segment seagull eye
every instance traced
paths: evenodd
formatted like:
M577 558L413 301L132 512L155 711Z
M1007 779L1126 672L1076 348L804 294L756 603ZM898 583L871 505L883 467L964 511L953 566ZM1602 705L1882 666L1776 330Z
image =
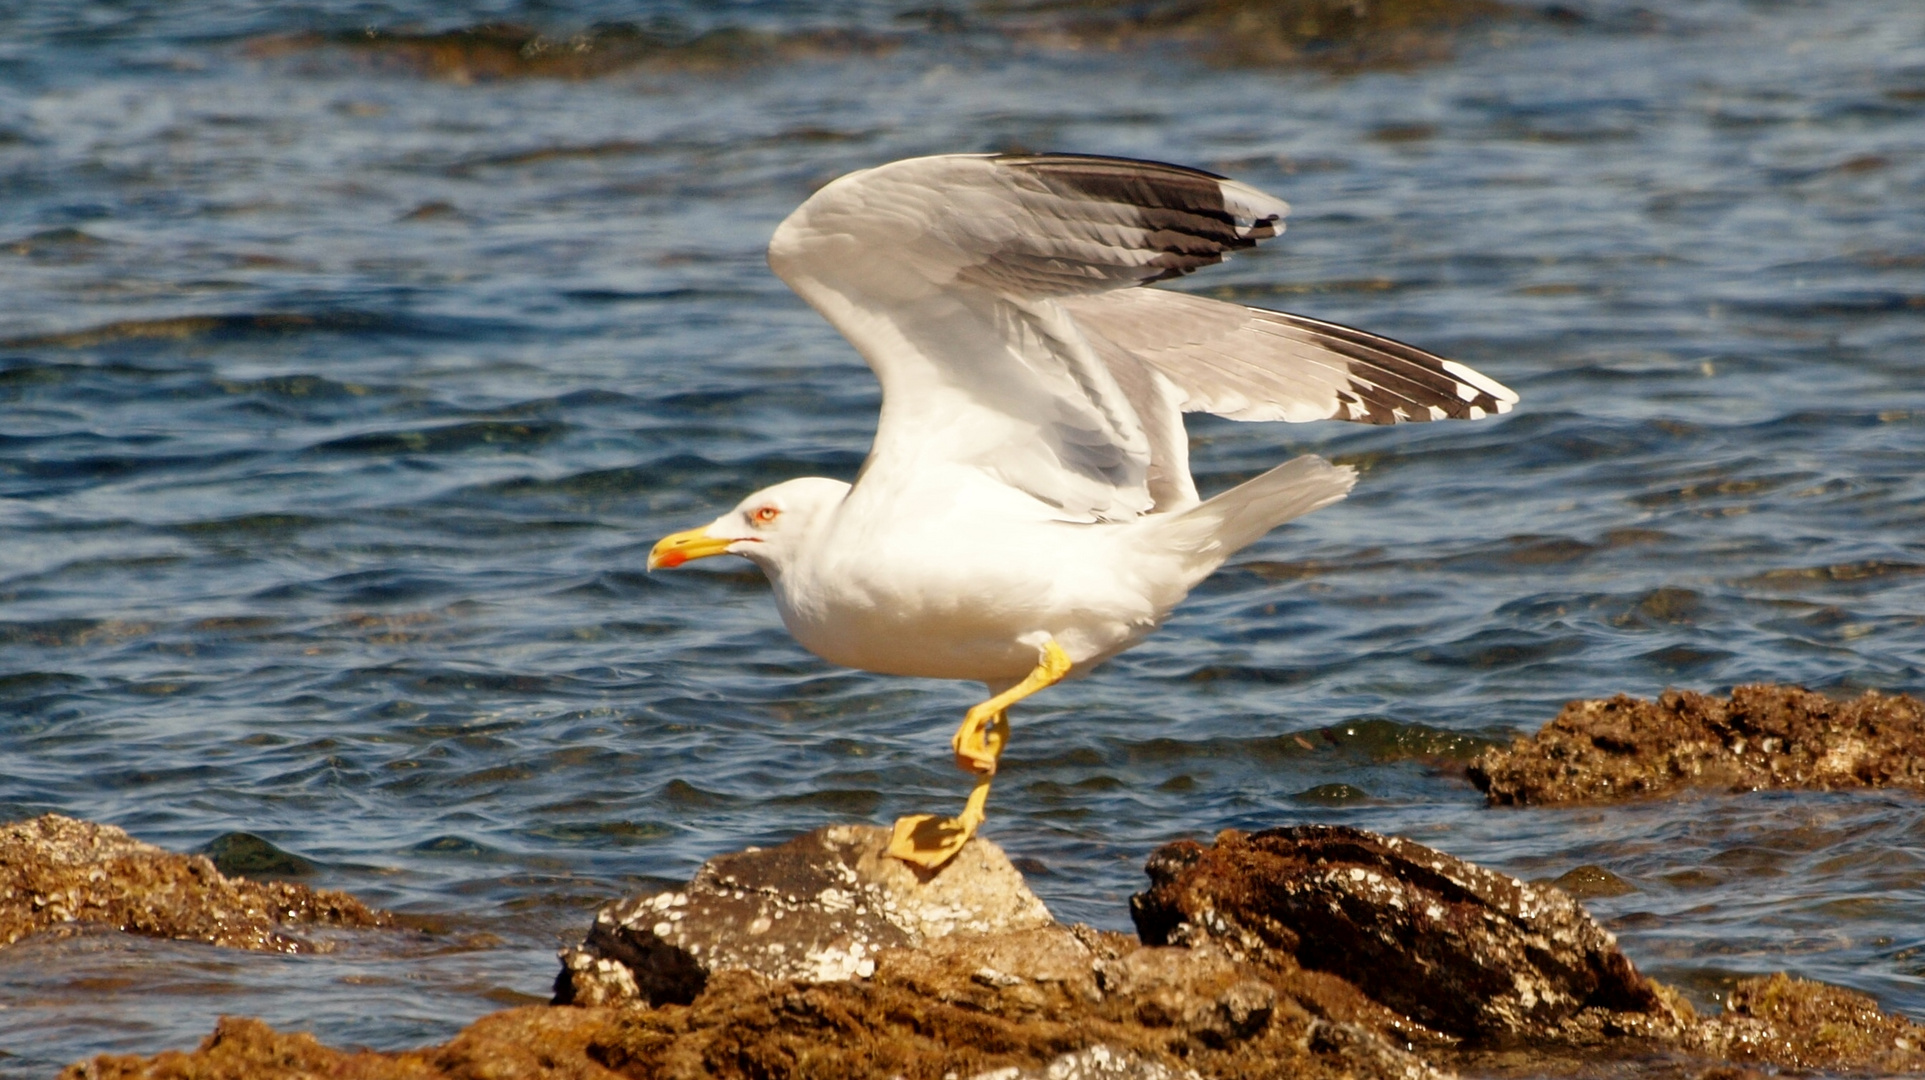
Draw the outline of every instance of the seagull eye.
M758 527L766 527L774 523L780 512L775 506L764 506L754 511L751 515L751 522Z

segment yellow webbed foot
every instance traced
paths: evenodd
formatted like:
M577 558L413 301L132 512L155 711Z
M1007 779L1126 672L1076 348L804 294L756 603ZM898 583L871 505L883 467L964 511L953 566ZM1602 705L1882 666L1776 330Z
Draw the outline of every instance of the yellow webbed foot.
M887 855L933 870L945 864L961 850L984 819L986 800L990 785L987 777L981 777L973 789L962 813L954 818L941 818L932 814L920 814L903 817L895 823Z
M896 821L886 855L930 869L935 869L945 864L960 851L974 831L955 818L943 818L933 814L920 814L904 817Z

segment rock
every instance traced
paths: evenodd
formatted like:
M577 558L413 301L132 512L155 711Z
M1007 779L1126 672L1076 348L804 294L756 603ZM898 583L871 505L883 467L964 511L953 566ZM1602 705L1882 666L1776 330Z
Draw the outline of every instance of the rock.
M1202 1080L1193 1070L1178 1070L1127 1051L1118 1051L1100 1045L1062 1055L1043 1067L1025 1069L1012 1066L976 1074L969 1080Z
M1605 868L1585 863L1548 882L1575 900L1615 897L1638 891L1636 887Z
M712 972L728 969L750 970L772 978L817 983L872 975L881 949L913 948L960 931L985 934L1047 926L1054 921L1001 851L985 840L975 839L937 872L920 871L884 855L890 832L867 825L824 827L773 849L745 851L709 860L685 888L614 902L601 909L583 945L562 952L563 969L556 983L556 1003L608 1004L627 1000L687 1004L701 992Z
M1157 944L1052 921L993 845L977 839L945 871L929 876L880 858L881 829L825 828L780 847L712 859L685 888L606 907L592 932L643 956L644 964L580 950L637 989L617 1005L528 1006L484 1016L443 1046L388 1053L336 1050L252 1020L226 1018L195 1052L104 1057L68 1068L62 1080L106 1080L339 1076L371 1080L714 1080L923 1077L980 1080L1447 1080L1451 1066L1479 1075L1741 1080L1754 1075L1734 1066L1893 1072L1925 1069L1925 1031L1852 992L1779 976L1738 984L1725 1016L1703 1021L1674 991L1642 979L1573 902L1551 887L1532 887L1408 842L1351 829L1316 827L1220 836L1213 848L1183 841L1151 857L1152 888L1132 903L1145 935L1183 943ZM792 921L799 962L760 945ZM579 1001L597 986L564 976ZM111 829L99 841L144 849ZM664 994L648 1005L642 986Z
M1627 696L1570 702L1538 735L1480 755L1467 772L1493 805L1543 805L1664 795L1688 787L1734 790L1899 787L1925 792L1925 704L1913 697L1868 691L1853 701L1837 701L1795 686L1756 685L1736 687L1728 700L1687 691L1667 690L1655 703Z
M1467 25L1524 15L1525 8L1498 0L1291 0L1148 0L1087 0L1068 9L1076 14L1059 32L1078 44L1142 45L1174 41L1190 45L1214 64L1240 66L1310 65L1347 71L1439 60L1450 55L1451 32Z
M279 848L263 838L244 832L230 832L217 837L201 848L199 853L208 856L222 874L232 876L248 876L258 880L308 877L316 873L316 867L308 860Z
M778 33L738 26L719 26L699 34L668 33L630 23L606 22L570 36L551 37L530 26L495 21L428 33L371 27L337 34L303 33L273 35L252 39L248 50L258 57L273 57L325 49L340 50L366 58L381 68L418 74L461 84L527 78L577 80L601 77L635 69L709 73L744 69L782 62L881 54L900 44L897 36L849 28L822 27Z
M1778 974L1741 981L1729 994L1724 1015L1697 1032L1694 1041L1700 1050L1723 1057L1802 1070L1867 1070L1885 1074L1925 1070L1925 1028L1901 1017L1883 1013L1873 999L1857 992Z
M126 932L248 949L288 952L312 951L318 946L288 931L299 926L374 927L392 925L391 915L371 909L347 894L283 882L260 883L222 875L206 856L175 854L136 840L119 828L49 814L0 826L0 945L10 944L29 934L66 926L103 925Z
M612 1018L606 1010L523 1007L484 1016L443 1046L396 1053L336 1050L325 1046L306 1033L283 1033L256 1019L225 1016L193 1052L166 1051L154 1056L101 1055L63 1070L58 1080L304 1080L329 1076L359 1080L623 1080L621 1075L600 1065L593 1057L596 1037L607 1031Z
M1569 1016L1587 1007L1636 1012L1661 1012L1664 1005L1603 929L1575 902L1555 888L1534 886L1405 840L1339 826L1302 826L1247 835L1226 831L1210 849L1186 840L1158 849L1147 864L1153 887L1131 899L1132 914L1146 943L1221 943L1232 955L1261 962L1278 954L1350 981L1374 999L1430 1028L1469 1039L1510 1039L1552 1032Z

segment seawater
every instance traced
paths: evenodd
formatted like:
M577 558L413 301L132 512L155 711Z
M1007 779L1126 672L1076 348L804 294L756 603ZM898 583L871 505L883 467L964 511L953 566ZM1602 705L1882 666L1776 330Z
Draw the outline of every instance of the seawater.
M853 476L872 432L878 389L848 346L765 270L770 229L819 184L845 171L919 153L1023 147L1111 153L1197 164L1260 186L1296 205L1282 240L1171 286L1351 323L1448 354L1516 387L1524 403L1502 420L1388 427L1192 423L1194 467L1209 492L1304 451L1358 466L1354 496L1264 539L1207 583L1142 647L1022 705L987 827L1060 917L1122 929L1145 854L1168 839L1315 820L1396 832L1527 878L1600 863L1638 889L1591 905L1644 968L1711 1005L1735 977L1782 969L1851 986L1925 1017L1925 801L1904 793L1722 795L1578 810L1486 810L1460 773L1469 753L1545 723L1566 699L1777 680L1843 693L1925 688L1925 27L1913 0L1687 1L1648 11L1603 0L1457 34L1449 60L1358 74L1226 68L1178 48L1074 51L978 33L908 35L892 5L219 3L15 5L0 13L0 812L95 818L179 851L247 831L314 863L309 880L409 914L415 930L344 937L329 955L280 957L101 935L34 939L0 952L0 1073L36 1077L90 1053L192 1046L222 1013L255 1014L337 1044L398 1048L442 1040L485 1011L546 997L557 946L579 935L599 901L685 878L705 857L830 823L954 808L966 793L945 739L980 688L833 669L789 640L755 571L721 561L645 576L650 543L792 475ZM762 28L848 26L901 35L896 46L732 69L639 67L593 79L449 80L288 35L529 20L562 35L607 18Z

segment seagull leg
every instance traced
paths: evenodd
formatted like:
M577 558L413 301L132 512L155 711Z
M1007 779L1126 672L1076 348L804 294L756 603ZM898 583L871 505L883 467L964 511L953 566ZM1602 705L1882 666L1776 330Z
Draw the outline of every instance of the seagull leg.
M1000 745L993 750L988 746L991 733L999 726L1004 731L1003 740L1006 744L1008 723L1006 710L990 714L982 714L979 708L970 710L951 741L957 767L963 771L989 777L995 774L1001 750Z
M1071 659L1053 639L1045 642L1037 666L1018 684L971 708L952 740L957 766L978 776L962 814L948 820L929 814L912 815L897 820L886 854L931 869L942 866L960 850L983 820L990 783L1009 737L1007 710L1011 705L1061 680L1070 671Z

